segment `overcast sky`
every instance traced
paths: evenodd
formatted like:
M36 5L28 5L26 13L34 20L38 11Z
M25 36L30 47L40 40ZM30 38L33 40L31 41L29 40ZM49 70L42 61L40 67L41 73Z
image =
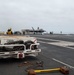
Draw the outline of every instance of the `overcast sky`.
M38 28L36 27L38 27L42 28L48 32L52 31L58 33L56 32L60 33L61 30L64 33L74 33L74 0L0 0L0 31L5 31L9 28L13 28L11 29L16 30L27 29L33 27L36 29Z

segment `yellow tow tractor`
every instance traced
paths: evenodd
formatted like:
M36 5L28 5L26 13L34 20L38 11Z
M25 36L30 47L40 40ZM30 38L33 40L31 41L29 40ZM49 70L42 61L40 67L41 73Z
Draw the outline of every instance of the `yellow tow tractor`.
M14 34L13 33L11 28L7 30L6 34L10 35Z

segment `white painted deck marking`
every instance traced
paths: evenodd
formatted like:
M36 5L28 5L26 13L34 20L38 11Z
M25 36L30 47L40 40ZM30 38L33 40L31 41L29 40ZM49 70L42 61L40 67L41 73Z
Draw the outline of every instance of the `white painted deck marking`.
M74 46L74 42L63 41L59 40L49 39L41 38L37 38L40 39L51 41L49 40L54 41L56 42L46 42L40 41L38 42L49 44L59 46L67 48L74 49L74 47L70 47L70 46Z
M50 39L42 38L37 38L40 39L45 40L56 41L61 41L59 40Z
M48 40L57 41L55 42L48 42L38 41L42 43L50 44L58 46L64 47L72 49L74 49L73 47L67 47L70 46L74 46L74 43L72 42L63 41L59 40L49 39L41 38L37 38L39 39ZM51 59L53 60L66 66L72 69L74 69L74 67L68 64L54 58Z
M58 60L54 58L51 59L53 60L66 66L70 68L74 69L74 67L70 65Z

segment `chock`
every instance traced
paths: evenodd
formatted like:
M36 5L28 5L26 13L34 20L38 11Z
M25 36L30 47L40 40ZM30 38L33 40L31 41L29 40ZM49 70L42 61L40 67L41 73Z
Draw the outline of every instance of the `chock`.
M34 69L28 70L28 75L36 75L36 73L46 72L50 72L59 71L64 74L69 74L69 69L65 66L63 67L50 69L37 70L32 70Z

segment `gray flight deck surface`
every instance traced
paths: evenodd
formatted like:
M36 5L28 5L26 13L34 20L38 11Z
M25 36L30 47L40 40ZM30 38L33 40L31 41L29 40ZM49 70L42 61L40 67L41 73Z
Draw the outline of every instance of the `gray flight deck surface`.
M74 35L64 35L60 34L62 35L31 35L29 36L33 36L37 38L39 43L40 43L40 46L39 46L42 50L42 52L36 57L27 57L21 60L20 58L20 60L16 59L0 59L0 75L27 75L27 72L25 71L28 66L22 65L24 66L19 67L18 65L26 61L34 62L37 61L43 61L44 63L43 69L44 67L44 69L55 68L59 67L66 66L68 67L70 72L69 75L74 75L74 43L73 45L74 41ZM56 72L46 73L36 74L39 75L64 75L58 71ZM69 44L70 42L70 46Z

